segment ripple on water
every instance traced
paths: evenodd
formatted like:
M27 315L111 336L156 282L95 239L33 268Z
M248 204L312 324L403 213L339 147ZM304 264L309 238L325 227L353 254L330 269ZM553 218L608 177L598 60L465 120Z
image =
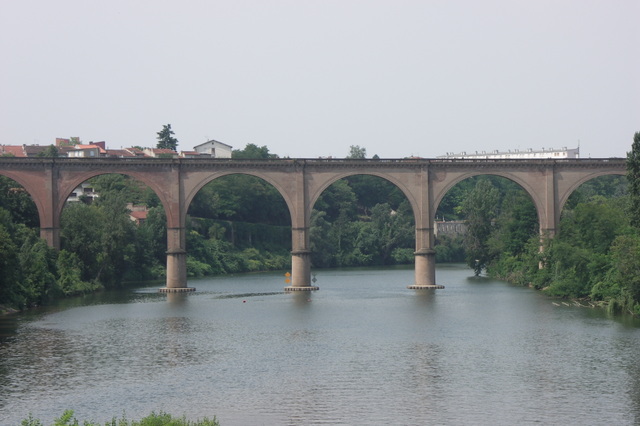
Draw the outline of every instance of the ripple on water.
M0 417L6 424L16 424L30 412L49 423L66 408L73 408L79 417L103 422L126 409L128 418L138 418L160 409L194 418L216 415L225 426L253 424L311 425L328 424L574 424L578 418L594 424L633 424L640 420L640 356L637 346L640 334L636 324L618 323L591 309L569 306L556 306L536 292L489 280L467 280L468 271L447 267L437 275L447 288L436 292L411 292L403 287L412 280L411 271L329 271L318 274L321 291L306 295L284 294L281 276L270 274L197 281L198 292L186 295L131 294L129 301L99 303L67 309L24 320L5 329L15 331L0 341Z

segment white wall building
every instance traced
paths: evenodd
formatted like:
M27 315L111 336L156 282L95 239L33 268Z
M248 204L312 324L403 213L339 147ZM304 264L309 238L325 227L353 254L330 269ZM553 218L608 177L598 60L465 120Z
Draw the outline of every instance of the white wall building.
M443 159L556 159L579 158L579 148L571 149L564 147L561 149L556 149L552 148L537 150L529 149L521 151L517 149L504 152L500 152L496 150L488 153L485 151L469 153L465 152L457 153L449 152L445 155L436 157Z
M94 200L99 197L99 194L95 192L92 185L88 182L84 182L77 187L69 196L67 199L67 202L77 202L82 201L82 197L87 197L93 201Z
M232 158L232 146L226 144L215 140L211 140L199 145L194 147L194 151L195 151L201 154L207 154L214 158Z

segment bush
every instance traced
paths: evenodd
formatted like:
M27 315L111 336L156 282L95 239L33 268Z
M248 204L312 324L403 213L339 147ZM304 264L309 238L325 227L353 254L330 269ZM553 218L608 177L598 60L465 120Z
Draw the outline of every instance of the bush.
M105 426L219 426L219 422L215 418L211 419L205 418L201 420L191 421L187 420L185 415L180 419L162 411L158 413L153 412L148 416L138 421L129 421L124 416L118 420L115 416L110 422L105 422ZM61 417L54 420L53 426L99 426L101 424L84 420L81 424L81 422L75 418L73 410L66 410ZM27 419L22 420L21 426L45 426L40 420L33 418L31 413Z

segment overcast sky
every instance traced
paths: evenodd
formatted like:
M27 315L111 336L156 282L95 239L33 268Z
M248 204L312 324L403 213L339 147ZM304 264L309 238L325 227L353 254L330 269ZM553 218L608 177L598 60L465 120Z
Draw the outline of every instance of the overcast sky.
M109 147L155 146L157 132L170 122L182 151L213 138L239 149L251 142L281 156L312 158L320 156L346 157L352 144L366 148L368 157L399 158L413 155L430 158L449 152L580 146L581 157L624 156L631 146L634 132L640 131L640 1L636 0L456 0L392 1L370 0L279 1L263 0L196 1L134 0L0 0L0 144L52 144L56 137L79 136L83 142L106 141Z

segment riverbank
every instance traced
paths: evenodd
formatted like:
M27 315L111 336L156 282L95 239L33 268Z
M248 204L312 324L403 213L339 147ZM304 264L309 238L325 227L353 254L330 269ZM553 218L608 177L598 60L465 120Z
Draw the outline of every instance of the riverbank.
M20 311L15 309L4 305L0 305L0 315L5 315L18 313Z

